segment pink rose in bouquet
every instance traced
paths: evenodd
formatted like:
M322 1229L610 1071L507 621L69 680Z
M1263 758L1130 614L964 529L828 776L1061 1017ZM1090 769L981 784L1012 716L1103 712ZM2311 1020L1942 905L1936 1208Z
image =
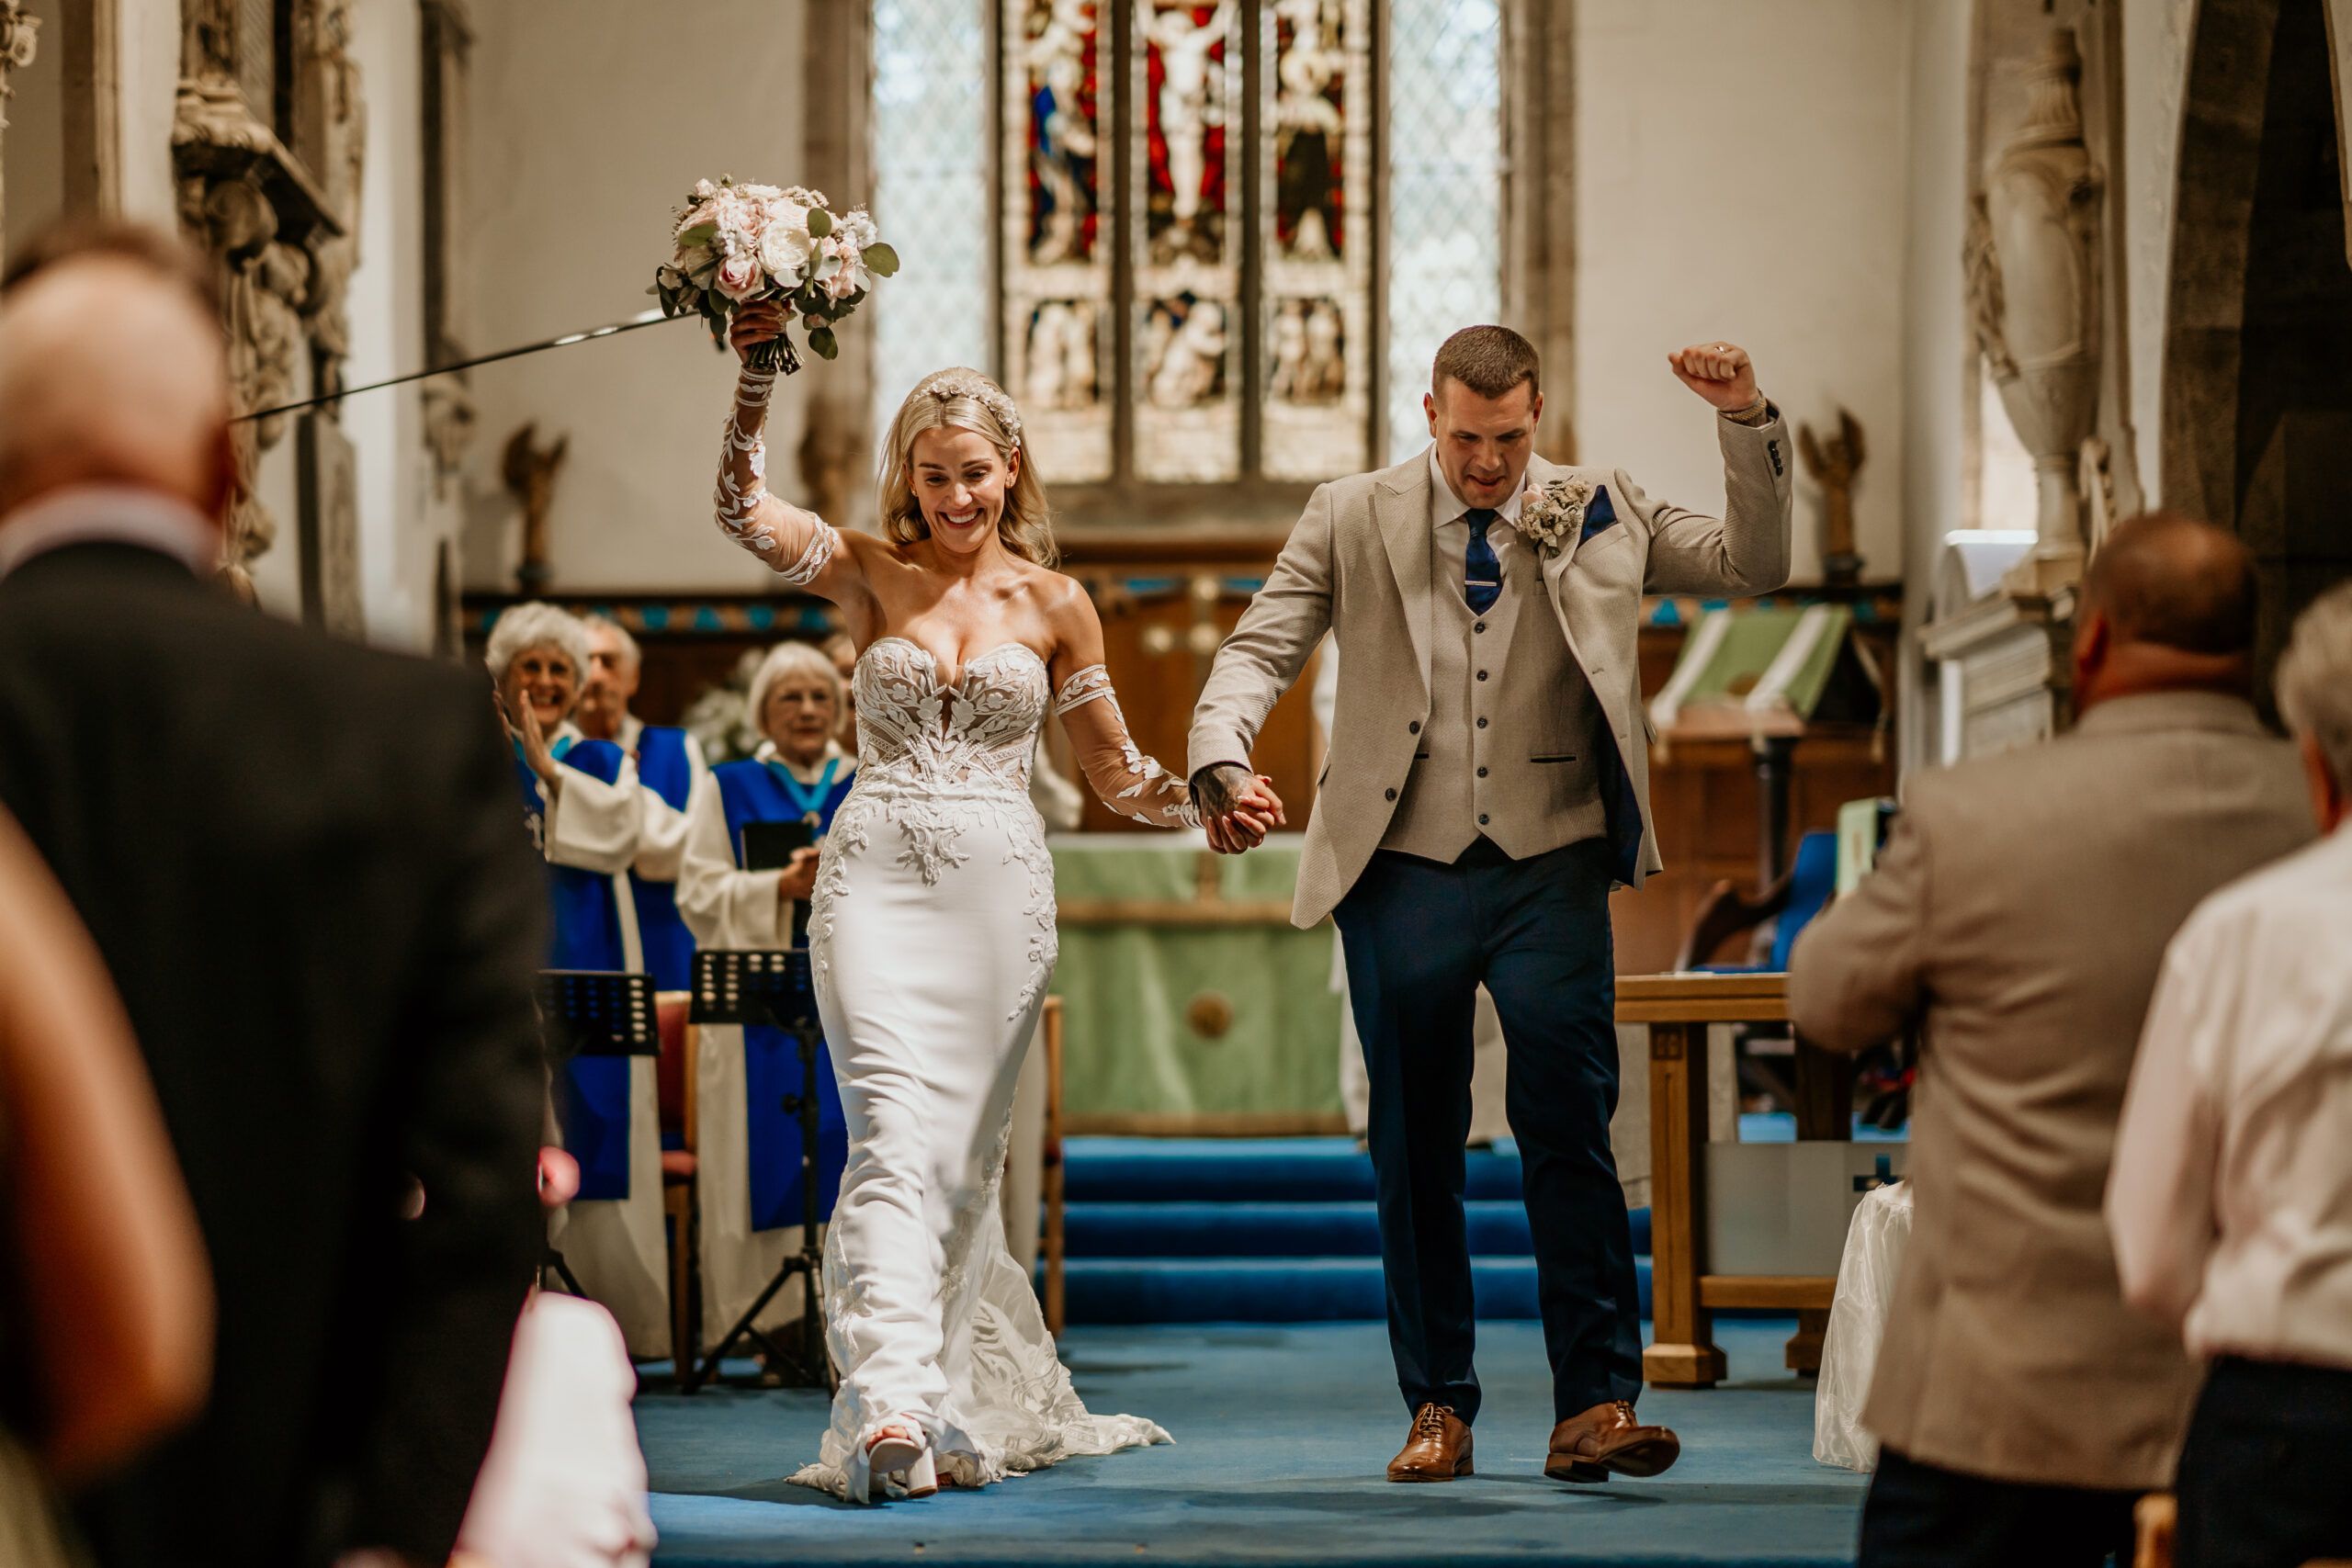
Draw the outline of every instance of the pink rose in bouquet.
M821 194L804 188L742 184L697 181L673 231L673 258L658 268L652 292L667 315L699 314L723 348L733 309L753 301L775 300L802 323L810 347L823 359L838 355L832 326L865 299L876 278L894 276L899 262L863 208L836 218ZM780 336L753 354L754 367L794 372L799 364L787 333Z

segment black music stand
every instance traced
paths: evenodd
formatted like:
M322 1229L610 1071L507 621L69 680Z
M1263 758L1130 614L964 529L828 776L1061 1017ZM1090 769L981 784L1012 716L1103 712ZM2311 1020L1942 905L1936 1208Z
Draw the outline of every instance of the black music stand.
M726 1352L748 1334L768 1346L769 1370L792 1386L821 1387L831 1393L838 1385L823 1341L823 1316L819 1296L821 1255L819 1241L820 1202L817 1189L820 1103L816 1077L823 1036L813 997L809 953L801 949L765 951L699 951L695 954L691 992L691 1022L781 1028L795 1037L802 1069L801 1093L784 1097L783 1110L798 1117L802 1135L803 1242L799 1251L786 1258L774 1278L715 1348L697 1364L681 1371L681 1393L692 1393L716 1377ZM802 1277L804 1298L800 1349L788 1351L752 1327L756 1318L796 1272Z
M551 1071L576 1055L659 1055L660 1045L655 998L650 976L640 973L610 971L544 970L538 974L537 1002L543 1038ZM552 1268L569 1293L583 1298L587 1295L558 1248L548 1245L540 1272Z

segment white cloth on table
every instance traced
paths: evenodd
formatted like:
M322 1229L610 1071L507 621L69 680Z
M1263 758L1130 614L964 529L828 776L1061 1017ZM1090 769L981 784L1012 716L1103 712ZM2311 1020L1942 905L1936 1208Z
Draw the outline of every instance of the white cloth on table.
M655 1359L671 1354L668 1312L668 1254L660 1156L658 1065L651 1057L630 1059L629 1196L624 1200L572 1201L549 1218L550 1245L557 1247L588 1295L610 1310L635 1357ZM648 798L660 799L638 782L633 762L625 756L615 783L608 784L576 768L562 766L562 786L547 808L545 854L548 862L611 876L626 969L636 973L645 968L628 872L639 857ZM580 733L567 722L558 737Z
M657 1541L648 1508L648 1474L630 1413L637 1380L616 1324L595 1303L542 1292L526 1306L516 1327L492 1438L459 1532L457 1547L501 1568L642 1568Z
M1841 1259L1816 1382L1814 1457L1819 1462L1863 1472L1875 1470L1880 1444L1862 1424L1862 1414L1911 1227L1914 1190L1908 1181L1898 1181L1872 1188L1855 1209Z
M902 638L882 638L865 649L855 672L863 766L824 842L809 931L818 997L849 1131L849 1159L823 1258L828 1349L843 1375L819 1460L792 1478L857 1500L905 1490L898 1480L868 1473L865 1447L882 1427L900 1419L922 1426L944 1479L978 1485L1081 1454L1168 1439L1149 1420L1090 1415L1072 1389L1027 1278L1007 1255L998 1196L1016 1087L1057 954L1054 865L1026 786L1036 731L1046 714L1049 675L1035 651L1012 643L974 656L950 688L927 652ZM1154 775L1130 763L1144 794Z
M2181 1325L2188 1352L2352 1368L2352 830L2336 832L2211 895L2170 942L2145 1023L2121 1119L2105 1202L2120 1280L2127 1298Z

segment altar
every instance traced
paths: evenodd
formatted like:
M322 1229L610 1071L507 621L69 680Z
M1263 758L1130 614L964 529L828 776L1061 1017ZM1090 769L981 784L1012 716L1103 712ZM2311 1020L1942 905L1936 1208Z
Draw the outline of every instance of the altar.
M1288 919L1304 835L1280 832L1245 856L1216 856L1196 831L1172 834L1076 833L1053 836L1061 954L1050 990L1064 999L1063 1094L1069 1131L1183 1135L1279 1135L1345 1132L1338 1070L1341 1002L1332 987L1335 931L1329 920L1300 931Z

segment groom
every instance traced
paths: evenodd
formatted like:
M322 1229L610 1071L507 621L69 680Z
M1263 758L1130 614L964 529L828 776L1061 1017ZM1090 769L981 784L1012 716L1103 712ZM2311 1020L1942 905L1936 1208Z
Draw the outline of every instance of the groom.
M1657 1474L1679 1455L1674 1433L1634 1418L1643 1374L1630 1226L1608 1139L1619 1087L1609 893L1661 867L1649 818L1636 638L1642 594L1754 595L1781 586L1787 574L1792 493L1785 429L1740 348L1712 343L1668 355L1675 375L1714 409L1729 505L1721 520L1645 496L1621 468L1553 466L1531 450L1543 406L1537 353L1519 333L1490 324L1456 333L1439 350L1425 406L1434 445L1394 468L1319 486L1267 581L1216 658L1189 737L1192 786L1216 848L1236 852L1252 841L1250 743L1327 630L1336 637L1340 672L1328 766L1306 833L1293 915L1302 928L1336 916L1371 1084L1370 1122L1392 1349L1411 1426L1390 1480L1441 1483L1469 1472L1480 1389L1473 1368L1474 1305L1463 1203L1475 993L1482 981L1495 998L1508 1045L1507 1112L1521 1150L1555 1411L1545 1473L1566 1482Z

